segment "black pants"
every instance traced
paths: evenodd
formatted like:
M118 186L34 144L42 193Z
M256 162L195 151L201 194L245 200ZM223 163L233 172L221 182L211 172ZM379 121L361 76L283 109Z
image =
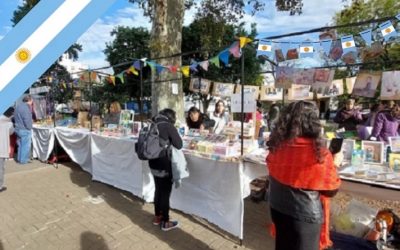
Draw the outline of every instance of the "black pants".
M271 216L276 228L276 233L275 250L319 250L319 243L321 227L321 224L313 223L308 223L303 221L297 220L292 217L281 213L271 208Z
M154 203L155 215L158 216L162 216L162 221L166 221L165 222L169 221L169 207L170 209L169 202L172 188L172 184L173 184L171 176L161 178L153 176L154 177L155 185Z

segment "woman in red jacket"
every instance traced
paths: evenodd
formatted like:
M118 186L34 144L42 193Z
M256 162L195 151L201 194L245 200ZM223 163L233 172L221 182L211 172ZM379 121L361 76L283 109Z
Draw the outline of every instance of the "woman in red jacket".
M266 160L270 176L269 199L272 220L275 226L276 240L276 250L313 250L324 249L332 245L329 236L329 198L335 195L339 187L340 183L331 153L323 145L320 137L321 131L318 109L313 102L298 101L290 104L282 113L268 142L269 152Z

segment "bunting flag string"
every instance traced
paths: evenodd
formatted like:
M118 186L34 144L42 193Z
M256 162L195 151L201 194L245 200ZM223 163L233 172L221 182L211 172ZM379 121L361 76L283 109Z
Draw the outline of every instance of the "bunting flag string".
M267 56L270 60L283 61L309 57L313 58L316 53L320 51L327 56L331 57L335 61L341 58L346 63L350 63L356 60L359 45L357 45L353 35L346 35L338 38L334 37L327 37L318 41L305 41L301 42L295 41L276 41L265 39L259 39L256 51L256 56ZM235 58L241 58L242 50L247 44L254 42L251 38L245 37L240 37L229 46L207 60L198 62L193 60L189 65L176 66L172 65L161 65L152 61L148 61L146 58L134 60L132 64L124 73L133 74L137 76L140 74L140 70L144 67L149 66L153 73L160 74L165 70L169 70L169 72L174 73L181 72L184 77L189 77L191 72L196 72L200 69L208 72L209 65L211 64L220 69L222 61L224 67L229 66L229 60L231 55ZM373 37L377 39L382 38L384 42L389 42L393 40L396 42L399 40L399 36L392 21L397 20L396 24L400 23L400 13L393 18L378 25L377 29L366 29L358 34L369 48L375 46ZM120 78L123 84L123 73L119 73L116 77ZM113 83L115 86L115 75ZM376 31L378 35L372 33ZM276 53L279 49L281 53Z

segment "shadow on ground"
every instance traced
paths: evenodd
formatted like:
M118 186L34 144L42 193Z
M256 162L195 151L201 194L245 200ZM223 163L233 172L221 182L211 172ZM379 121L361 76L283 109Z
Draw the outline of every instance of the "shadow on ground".
M152 224L153 214L148 212L143 209L143 201L134 196L130 193L96 181L92 181L89 173L83 171L78 165L71 163L64 164L71 169L70 177L72 182L78 186L86 188L90 195L94 197L101 196L110 206L126 216L136 225L146 232L155 236L161 241L167 244L172 249L178 250L197 249L211 249L207 244L191 235L179 228L169 232L164 232ZM273 240L267 235L267 218L269 221L269 216L267 206L265 202L256 204L246 199L245 204L244 229L245 238L243 242L244 246L249 249L273 249ZM174 210L174 212L178 213L195 224L199 224L204 227L232 242L232 248L239 248L234 244L239 244L239 240L215 226L208 223L202 223L202 219L181 213L181 212ZM89 234L81 237L81 241L82 249L85 249L82 238L85 237L85 242L90 242L95 236ZM108 249L106 244L103 249Z
M100 235L99 234L88 231L81 233L80 239L81 249L81 250L85 250L94 249L93 247L94 245L96 246L96 250L109 250L109 248L104 238Z

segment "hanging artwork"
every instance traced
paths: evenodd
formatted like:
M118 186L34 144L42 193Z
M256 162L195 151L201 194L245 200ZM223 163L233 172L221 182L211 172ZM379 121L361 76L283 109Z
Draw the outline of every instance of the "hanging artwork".
M295 69L293 75L293 82L294 84L303 85L312 85L314 82L315 69Z
M219 96L224 97L231 96L234 92L234 86L236 85L229 83L227 83L213 82L213 89L212 94L215 96Z
M289 89L288 94L288 100L312 100L313 96L313 93L309 91L311 87L306 85L299 85L293 84L291 88Z
M317 93L317 97L318 99L342 95L344 94L343 81L343 79L340 79L332 81L331 85L327 87L319 87L318 89L314 89Z
M286 59L288 60L292 60L300 58L299 57L299 56L298 52L296 48L292 49L289 49L287 53Z
M277 62L281 62L285 61L285 59L284 55L282 51L282 49L279 49L275 50L275 57Z
M328 87L331 85L334 75L334 70L328 69L315 69L314 80L314 81L312 85L314 88L318 88L322 87L323 88Z
M244 87L244 91L245 95L247 93L253 93L255 99L259 99L259 93L260 95L259 91L260 87L259 86L249 85L245 85ZM235 93L241 93L241 88L242 86L238 84L236 86Z
M282 88L278 88L266 86L262 86L261 89L260 100L267 101L277 101L282 100L283 96L283 90Z
M377 89L377 87L381 79L381 74L373 73L360 73L357 77L354 88L353 89L352 95L357 96L369 97L370 98L374 97Z
M383 100L400 100L400 71L390 71L386 72L383 72L382 76L381 93L380 99Z
M208 94L210 89L211 82L209 80L201 78L191 78L189 89L190 91L194 92L198 92L202 94Z
M293 77L294 69L291 67L277 67L276 70L276 78L275 87L280 88L289 89L293 83Z

